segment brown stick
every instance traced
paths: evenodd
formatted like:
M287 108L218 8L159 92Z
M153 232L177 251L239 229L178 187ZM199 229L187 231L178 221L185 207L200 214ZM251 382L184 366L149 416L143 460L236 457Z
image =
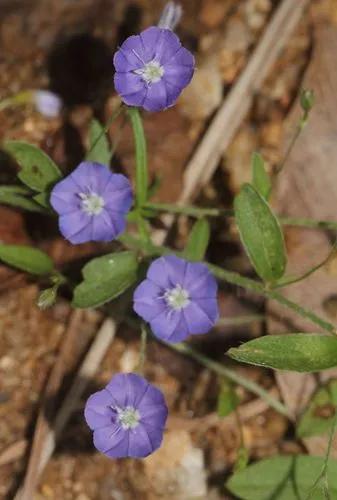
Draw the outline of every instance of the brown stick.
M20 500L31 500L33 497L38 477L38 468L42 450L46 436L50 427L51 420L54 416L55 397L63 380L70 354L83 317L83 311L76 310L71 313L69 324L63 338L60 350L55 363L51 371L45 390L41 406L38 415L33 440L30 456L21 494L20 495Z
M98 332L74 379L70 388L60 408L52 425L48 427L47 431L41 440L39 451L35 458L34 469L35 475L33 478L34 488L38 481L55 448L56 442L74 410L78 407L84 390L91 379L99 367L104 356L113 340L117 326L115 322L110 319L106 319L103 323ZM21 488L17 493L14 500L23 500L23 491ZM34 493L34 489L30 486L30 490ZM24 498L31 500L33 496Z

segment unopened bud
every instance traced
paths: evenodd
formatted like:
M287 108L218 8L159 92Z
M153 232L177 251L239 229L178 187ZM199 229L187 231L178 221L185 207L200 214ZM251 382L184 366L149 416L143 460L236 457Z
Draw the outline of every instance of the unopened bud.
M37 302L38 307L43 310L48 308L54 305L56 301L57 293L57 287L54 287L43 290L41 293L40 292Z
M301 106L304 112L308 112L312 109L315 100L313 91L309 89L303 89L301 93L300 100Z
M61 98L54 93L50 91L46 90L38 90L33 93L33 101L38 111L43 115L49 118L53 118L58 116L62 108L62 102Z
M158 27L164 29L168 29L174 31L180 20L182 16L182 8L180 4L170 1L165 5L158 23Z

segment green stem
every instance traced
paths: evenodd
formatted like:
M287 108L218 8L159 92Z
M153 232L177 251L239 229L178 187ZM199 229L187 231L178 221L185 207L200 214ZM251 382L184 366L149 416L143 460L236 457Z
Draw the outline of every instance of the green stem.
M186 206L174 205L166 203L146 203L145 207L151 209L155 211L166 212L176 214L180 214L198 218L207 216L211 217L226 216L233 216L234 214L233 210L229 210L212 208L201 208L194 206Z
M142 207L147 202L148 182L147 157L146 142L141 116L138 108L131 107L126 111L130 119L133 130L135 144L136 168L136 203L138 207Z
M142 321L141 326L141 342L139 356L139 360L137 368L138 373L143 373L145 361L146 359L147 336L147 330L146 326Z
M108 133L110 128L113 123L118 117L124 109L121 103L117 108L112 114L108 120L103 130L97 137L87 152L87 155L92 152L92 151L96 146L102 137Z
M155 211L186 215L197 218L202 217L217 217L224 216L230 217L234 216L234 211L229 209L201 208L192 205L186 206L182 206L163 203L146 203L145 207ZM289 217L277 216L281 224L287 226L297 226L312 229L337 230L337 221L316 220L308 218Z
M337 242L335 242L326 258L321 262L317 265L313 267L306 272L302 275L297 277L289 278L283 278L272 288L275 289L282 288L301 281L305 279L321 268L327 264L329 260L333 257L336 251L337 246Z
M171 349L180 353L188 356L195 360L205 367L221 376L225 377L235 383L243 387L252 393L263 399L269 406L288 418L293 419L286 407L279 401L271 396L270 394L257 384L250 380L242 376L235 371L228 368L219 363L212 360L195 350L187 344L169 344L164 342L165 345Z
M333 335L337 335L336 327L311 311L291 301L279 293L273 290L267 290L263 284L252 279L241 276L237 273L225 270L211 264L207 264L212 273L219 279L252 291L275 301L292 310L304 318L309 320L324 330Z

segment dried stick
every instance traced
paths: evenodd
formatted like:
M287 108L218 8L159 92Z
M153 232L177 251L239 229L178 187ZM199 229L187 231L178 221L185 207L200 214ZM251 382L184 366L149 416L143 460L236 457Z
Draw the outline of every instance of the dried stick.
M88 383L97 370L113 339L116 331L116 323L110 319L106 319L103 323L96 336L76 375L70 388L59 410L53 423L49 428L48 432L44 435L39 448L39 456L36 455L36 461L34 469L35 474L33 478L33 487L30 488L33 492L39 478L50 458L55 448L56 442L70 417L80 402L81 397ZM19 490L14 500L30 500L34 496L26 497L22 496L24 490Z
M25 476L20 500L32 500L35 489L37 480L37 474L40 457L44 441L50 427L50 422L54 415L55 397L59 389L65 374L68 359L73 347L76 336L83 317L83 311L76 310L71 313L68 329L67 328L62 341L60 350L55 363L51 371L45 390L41 406L38 415L26 474Z

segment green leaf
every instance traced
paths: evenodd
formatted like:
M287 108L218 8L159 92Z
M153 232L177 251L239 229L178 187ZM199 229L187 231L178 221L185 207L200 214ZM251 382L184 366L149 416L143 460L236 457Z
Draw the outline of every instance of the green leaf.
M196 261L203 261L208 245L210 237L210 227L209 222L205 219L199 219L194 224L189 237L184 253L185 257L189 260Z
M53 210L50 204L50 193L48 192L41 192L34 196L33 195L33 200L37 203L42 207L43 207L49 211L52 212Z
M89 135L90 139L90 145L89 150L86 156L86 160L103 164L109 166L111 158L111 153L109 143L106 134L105 129L101 123L94 118L91 122Z
M286 265L286 256L283 235L278 221L272 212L268 204L254 188L249 184L245 184L235 199L234 203L235 215L236 221L239 229L241 240L252 263L258 275L266 282L274 282L283 276Z
M236 393L232 383L230 381L224 380L222 384L220 392L218 397L217 408L217 412L220 417L225 417L234 411L238 405L240 401Z
M241 500L306 500L315 480L321 472L325 458L302 455L296 456L280 456L262 460L252 465L233 475L229 480L226 485L229 491ZM337 498L337 461L330 459L328 465L327 472L331 499ZM318 487L311 498L313 500L325 500L324 492Z
M148 181L147 156L146 141L141 116L138 108L133 107L129 107L127 112L131 122L133 131L135 144L136 168L136 197L137 205L140 207L145 204L148 198Z
M252 156L252 185L261 196L267 201L268 201L272 187L271 180L265 168L265 164L262 156L258 153L254 152Z
M77 286L74 291L74 295L72 304L76 307L81 308L97 307L115 298L121 294L135 282L137 275L137 262L136 255L132 252L127 251L119 253L111 253L94 259L84 266L82 270L84 281Z
M54 162L41 150L35 146L21 141L7 141L4 145L4 149L15 158L21 169L18 175L19 179L25 184L32 189L39 192L46 191L55 183L62 178L62 174Z
M23 186L0 186L0 203L11 206L17 207L33 212L45 212L41 206L28 196L31 196L31 191Z
M297 334L274 335L268 335L245 343L238 348L230 348L227 355L236 360L242 362L275 369L303 372L313 372L331 368L337 365L337 338L333 337L314 334L296 333Z
M38 249L27 246L15 245L10 245L0 244L0 260L9 265L32 274L41 275L47 274L53 271L53 261L47 254Z
M307 409L306 409L299 422L296 430L297 436L301 438L313 436L329 433L334 423L335 414L337 406L337 380L331 380L317 391L311 400Z

